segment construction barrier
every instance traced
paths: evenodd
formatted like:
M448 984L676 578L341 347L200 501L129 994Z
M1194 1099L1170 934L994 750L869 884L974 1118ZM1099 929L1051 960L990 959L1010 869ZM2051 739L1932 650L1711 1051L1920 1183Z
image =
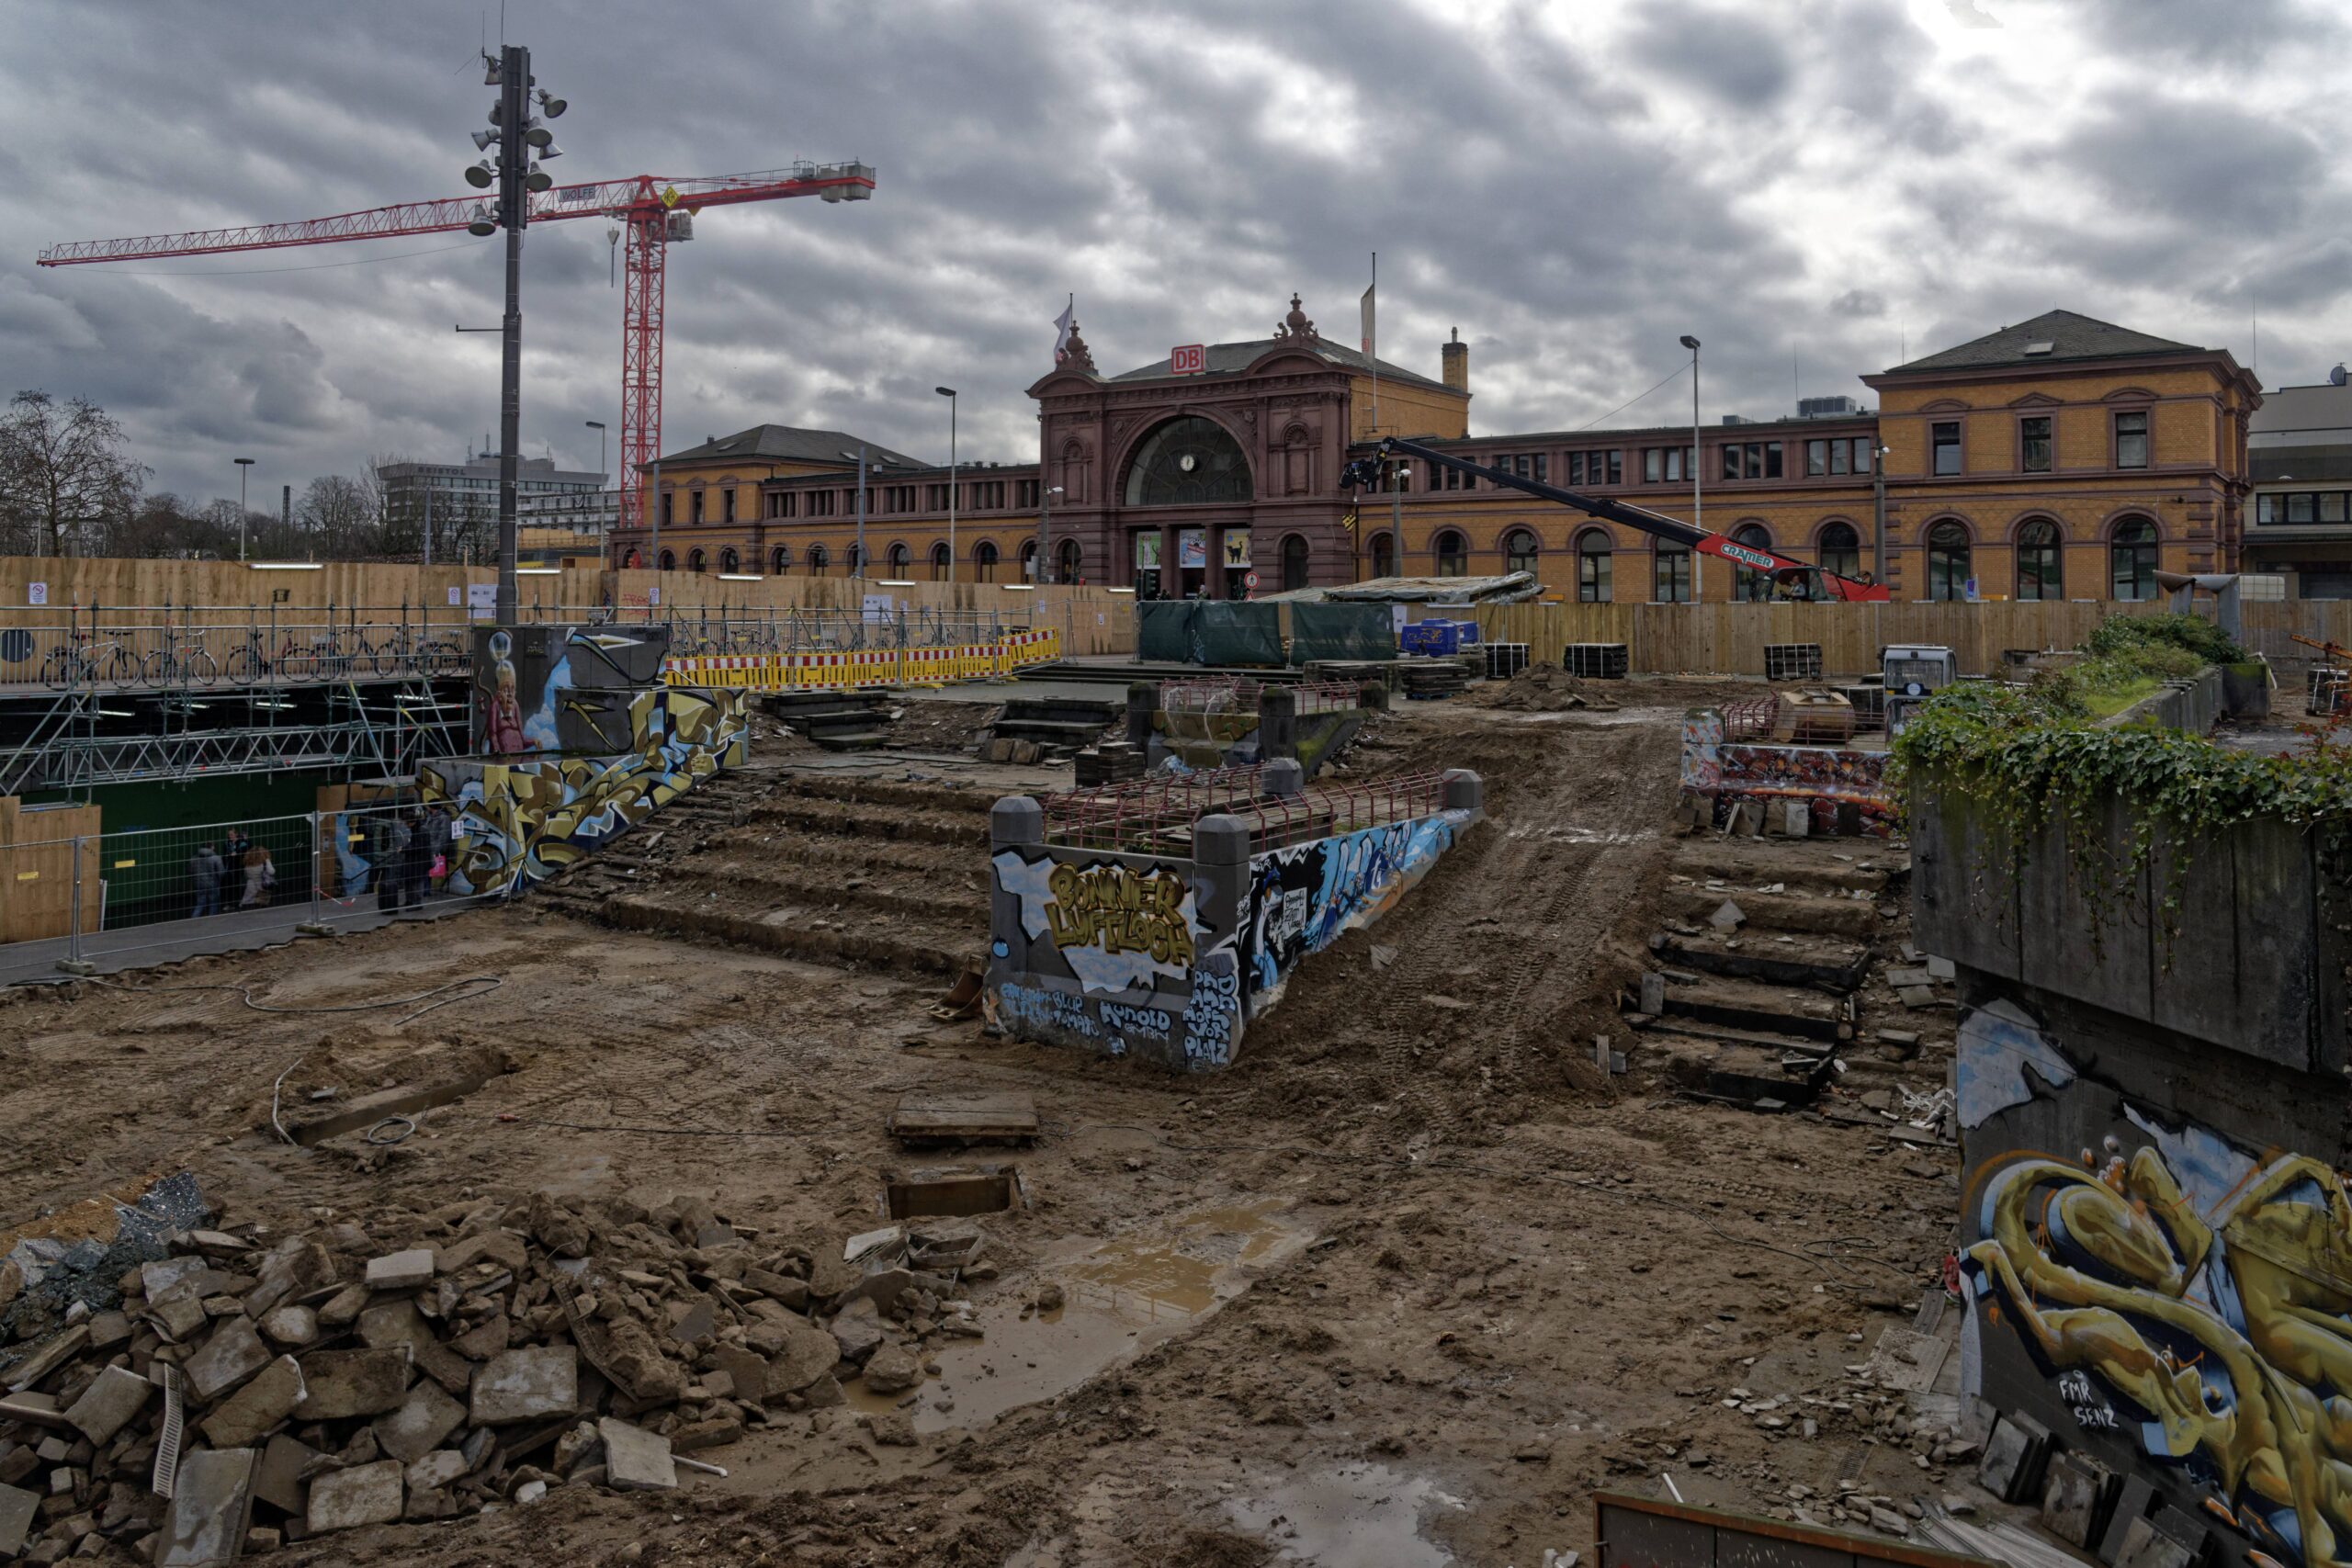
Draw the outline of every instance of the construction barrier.
M879 649L773 655L701 655L669 659L662 665L667 684L771 691L841 689L989 680L1059 658L1060 636L1057 629L1041 628L1008 634L996 642L936 648Z

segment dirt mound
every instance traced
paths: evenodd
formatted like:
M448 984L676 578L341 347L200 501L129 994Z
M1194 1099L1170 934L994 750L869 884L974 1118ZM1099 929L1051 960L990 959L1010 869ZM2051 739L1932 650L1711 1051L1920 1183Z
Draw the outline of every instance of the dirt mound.
M1531 665L1508 681L1485 682L1471 689L1461 700L1470 706L1532 712L1555 712L1577 710L1615 711L1621 705L1593 686L1572 676L1555 665Z

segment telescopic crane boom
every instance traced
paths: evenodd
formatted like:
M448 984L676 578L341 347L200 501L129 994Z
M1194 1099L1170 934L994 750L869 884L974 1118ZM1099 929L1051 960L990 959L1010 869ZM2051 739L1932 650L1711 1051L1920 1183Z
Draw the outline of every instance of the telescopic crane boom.
M1396 456L1410 457L1584 512L1589 515L1632 527L1693 550L1723 558L1767 576L1784 597L1800 600L1883 603L1891 598L1885 585L1843 576L1817 566L1737 543L1713 532L1645 508L1601 497L1594 497L1521 476L1498 466L1486 466L1403 437L1384 437L1372 456L1351 461L1340 477L1343 490L1367 490L1378 487L1384 464Z

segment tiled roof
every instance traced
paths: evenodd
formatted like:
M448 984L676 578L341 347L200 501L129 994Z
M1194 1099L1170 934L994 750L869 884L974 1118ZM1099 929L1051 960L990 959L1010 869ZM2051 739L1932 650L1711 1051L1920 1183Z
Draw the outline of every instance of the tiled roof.
M2044 364L2052 362L2202 352L2197 345L2164 339L2063 310L2054 310L2030 321L2004 328L1970 342L1892 367L1887 374Z
M734 460L763 460L838 463L854 470L861 437L839 431L808 429L763 423L664 457L663 464ZM920 460L868 442L865 454L870 467L907 468L926 466Z

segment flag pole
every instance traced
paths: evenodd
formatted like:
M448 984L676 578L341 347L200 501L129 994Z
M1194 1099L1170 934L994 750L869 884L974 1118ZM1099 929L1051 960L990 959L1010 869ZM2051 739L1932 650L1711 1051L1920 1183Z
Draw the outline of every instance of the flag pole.
M1365 351L1372 363L1372 436L1376 442L1379 429L1378 378L1378 364L1376 356L1376 250L1371 254L1371 289L1374 304L1373 332L1367 333Z

